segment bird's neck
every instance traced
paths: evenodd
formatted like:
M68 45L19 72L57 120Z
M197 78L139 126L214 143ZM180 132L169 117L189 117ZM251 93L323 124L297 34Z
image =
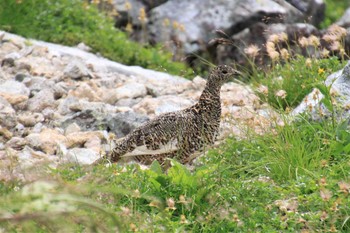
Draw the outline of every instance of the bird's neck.
M204 107L203 109L217 108L219 109L221 105L220 100L220 90L221 86L210 82L207 82L206 86L201 95L198 103L199 105Z

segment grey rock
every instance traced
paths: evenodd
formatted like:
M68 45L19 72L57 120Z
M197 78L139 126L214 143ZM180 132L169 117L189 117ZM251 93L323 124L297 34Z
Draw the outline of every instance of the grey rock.
M15 76L15 80L19 82L21 82L25 79L30 77L30 75L22 73L17 73Z
M62 98L62 97L67 95L69 89L70 89L67 84L68 83L62 82L58 82L60 83L56 83L53 87L54 97L55 99L59 99Z
M61 99L57 101L58 103L57 112L62 115L64 115L68 114L72 112L71 107L72 105L76 105L79 104L79 99L75 97L69 96L67 98Z
M151 10L150 15L150 20L152 23L149 28L152 35L155 41L166 41L175 37L179 41L184 44L184 49L187 54L201 49L205 44L216 36L215 31L218 29L225 31L228 35L232 35L266 18L269 18L269 23L278 22L295 22L302 18L302 14L294 8L289 5L281 5L282 1L263 0L261 1L250 0L246 1L238 0L226 0L221 1L211 0L204 1L200 0L193 0L187 1L177 0L173 0L159 6ZM166 18L184 25L185 30L183 33L170 27L164 27L163 23Z
M141 98L134 99L128 98L126 99L121 99L116 102L115 105L123 107L130 107L130 108L138 103L143 99Z
M326 79L325 84L327 86L331 86L331 92L335 93L334 97L336 105L334 108L336 118L340 120L350 118L350 61L344 68L344 69L339 71L332 74ZM299 106L298 106L292 111L291 115L296 116L302 113L308 113L311 119L316 120L320 120L326 117L330 117L332 113L330 111L322 101L325 97L318 89L314 89L311 93L306 96Z
M16 150L20 150L23 149L23 148L26 144L26 140L24 138L20 137L12 137L10 140L5 143L6 148L7 147L10 147Z
M60 126L66 129L70 125L74 123L80 127L82 131L89 131L105 129L114 133L119 136L124 136L130 132L133 129L138 126L142 123L146 122L149 118L143 115L138 114L131 111L129 112L120 112L116 113L96 111L96 110L87 109L80 112L67 116L61 121Z
M17 123L17 119L16 112L12 107L4 98L0 97L0 125L6 127L10 129L14 127Z
M143 84L137 83L127 83L121 87L116 89L116 91L118 99L129 98L134 98L143 97L147 94L147 90L145 86Z
M45 77L36 76L34 77L28 77L23 81L25 84L29 89L31 93L31 95L35 95L34 94L39 92L42 90L50 88L51 89L54 85L55 84L54 81L46 79Z
M46 128L43 124L42 122L39 122L35 124L31 131L31 133L39 133L45 128Z
M30 91L23 83L13 80L8 80L3 83L0 84L0 94L1 92L3 93L15 95L22 95L29 96Z
M54 108L58 105L57 104L54 98L54 94L52 90L50 89L44 89L34 95L33 97L29 99L27 105L28 103L27 109L30 111L42 112L45 108Z
M112 114L111 114L106 117L106 125L108 130L114 132L117 136L118 137L122 137L126 135L132 131L134 129L144 123L148 121L149 119L147 116L135 113L131 111L127 112L120 113Z
M350 6L345 12L343 15L337 22L338 25L346 28L350 27Z
M317 28L310 24L299 23L291 24L280 24L282 23L268 25L261 23L256 23L250 27L232 36L232 45L221 45L217 46L216 51L216 60L220 63L227 63L233 60L240 64L248 64L247 57L244 53L244 49L248 46L253 44L258 46L261 50L259 54L255 59L264 62L262 63L267 63L271 60L267 56L266 47L265 45L270 35L282 33L286 33L288 37L288 46L292 51L296 51L300 50L300 45L296 44L299 38L304 37L308 37L311 35L319 35ZM308 51L308 56L315 55L315 51Z
M3 58L8 59L10 59L15 61L19 59L20 57L21 59L21 55L17 52L13 52L8 54Z
M75 59L68 64L64 70L64 75L70 78L75 79L79 79L85 77L93 77L93 76L89 70L83 62L79 60Z
M317 26L324 20L325 14L325 8L326 6L323 0L287 0L290 4L298 10L303 13L304 17L304 22L307 22Z
M65 157L66 162L76 163L81 164L91 164L100 157L98 153L91 149L83 148L75 148L68 150L68 151Z
M69 125L68 125L65 130L65 135L66 135L76 132L80 132L81 130L81 129L77 123L73 123Z
M71 114L63 118L60 122L60 127L64 128L65 129L70 125L74 123L75 123L84 131L90 131L104 129L106 128L105 118L107 114L96 111L94 111L90 109L86 110L85 110Z
M19 136L23 136L25 132L25 128L26 130L25 126L19 123L14 127L14 128L13 130L15 134L15 135Z
M139 13L141 8L146 8L146 6L142 1L138 0L128 0L129 4L130 2L131 9L127 9L126 6L126 1L124 0L114 0L113 5L114 8L118 11L119 15L119 16L115 18L116 23L115 23L117 27L123 27L127 25L127 23L131 21L133 23L131 24L140 25L139 17Z
M18 122L19 122L23 125L27 127L32 127L37 124L37 123L42 122L45 120L44 116L40 113L34 112L36 113L28 113L22 114L18 116Z
M84 51L89 52L92 50L91 47L87 46L85 43L81 42L82 43L79 43L76 47Z

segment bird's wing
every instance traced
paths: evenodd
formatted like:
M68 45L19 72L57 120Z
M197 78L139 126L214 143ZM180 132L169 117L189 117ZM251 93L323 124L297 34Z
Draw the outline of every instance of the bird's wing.
M186 112L181 111L168 113L163 114L148 122L136 129L129 135L126 141L134 143L133 147L136 147L131 151L130 151L122 156L124 157L142 155L148 154L153 155L158 154L162 154L175 151L178 149L178 138L185 134L194 118L192 114Z

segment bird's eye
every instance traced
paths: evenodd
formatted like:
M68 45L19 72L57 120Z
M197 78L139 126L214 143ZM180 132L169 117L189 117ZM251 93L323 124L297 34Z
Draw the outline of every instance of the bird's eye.
M222 70L223 75L224 74L227 74L229 72L226 70Z

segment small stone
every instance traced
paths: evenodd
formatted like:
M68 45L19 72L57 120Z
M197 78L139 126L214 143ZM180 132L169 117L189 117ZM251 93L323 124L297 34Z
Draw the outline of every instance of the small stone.
M68 150L67 154L65 157L65 159L69 162L71 162L81 164L91 164L95 161L100 157L99 154L94 151L95 150L84 148L74 148L69 150Z
M17 123L17 118L15 110L12 107L9 102L4 99L5 98L0 97L0 124L1 126L9 128L13 128Z
M1 126L0 127L0 135L2 135L7 139L11 139L13 135L13 133L11 133L8 129Z
M18 116L18 121L22 124L27 127L32 127L39 122L43 122L45 120L43 115L40 113L29 113L25 114L22 114Z
M67 148L77 147L81 147L82 146L88 141L92 138L97 137L100 139L103 139L103 133L99 131L89 131L87 132L77 132L71 133L66 136L66 140L67 138L65 145L66 143Z
M44 89L39 92L35 94L35 96L29 99L27 103L28 103L28 105L27 109L30 111L40 112L44 110L46 108L55 108L57 104L54 98L53 91L50 89Z
M79 79L85 77L94 77L85 65L84 63L78 60L73 60L68 64L64 70L64 75L67 77L74 79Z
M101 151L101 138L97 136L93 136L87 140L84 145L85 148L93 150L98 153Z
M56 83L53 88L54 93L54 97L56 100L62 98L62 97L67 95L68 93L68 85L64 82L58 82L60 83Z
M78 124L74 123L73 123L69 125L68 125L66 129L65 130L65 134L66 136L73 133L80 132L81 130L81 129Z
M15 76L15 80L18 82L22 82L25 78L31 77L29 75L21 73L17 73Z
M16 150L21 150L26 144L26 140L24 138L20 137L13 137L8 141L7 141L5 145L7 146L5 147L10 147Z
M15 106L25 102L28 100L28 96L24 95L20 95L4 93L0 93L0 96L7 100L12 106Z
M98 94L94 91L92 87L91 87L86 83L82 83L74 90L69 91L68 95L76 97L80 99L86 99L89 101L101 101L101 99Z
M196 76L192 81L192 85L194 89L202 90L205 86L206 84L206 80L199 76Z
M66 137L64 136L56 130L52 129L45 129L40 133L32 133L28 135L25 139L26 139L28 145L29 145L34 149L38 149L46 153L47 154L54 155L57 149L57 144L66 142Z
M24 62L20 62L16 64L16 67L20 70L25 70L29 72L30 72L32 68L30 64ZM20 80L15 79L18 81Z
M135 83L130 83L123 85L124 86L118 88L115 90L119 99L128 98L132 98L143 97L147 94L147 90L145 86L143 84Z
M82 42L80 43L76 46L76 47L84 51L89 52L91 51L91 48L84 43Z
M23 83L12 80L8 80L1 84L0 85L0 93L3 93L17 95L22 95L29 96L30 91Z
M106 118L107 126L109 130L117 135L117 137L122 137L126 135L132 131L134 129L139 126L143 123L147 122L149 119L146 115L142 115L134 112L132 111L128 111L130 112L122 112L108 115Z

